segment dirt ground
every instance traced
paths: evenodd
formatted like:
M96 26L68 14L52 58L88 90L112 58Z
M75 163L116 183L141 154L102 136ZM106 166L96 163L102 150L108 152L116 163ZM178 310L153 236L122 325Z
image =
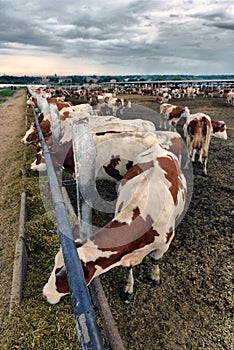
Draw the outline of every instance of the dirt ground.
M12 97L7 99L7 101L0 105L0 157L1 199L1 203L0 220L1 224L0 237L0 251L1 257L0 261L1 279L0 317L0 329L3 322L6 318L8 314L9 302L9 298L11 287L13 260L15 243L18 232L18 224L20 201L20 189L21 185L20 178L20 171L22 164L22 150L19 141L20 134L25 127L25 91L19 90Z
M180 350L184 349L195 350L233 350L233 305L232 282L233 273L231 255L233 251L233 183L234 165L233 161L234 151L234 107L226 105L225 100L217 97L211 98L200 97L193 100L184 99L171 101L176 104L189 107L192 112L205 112L215 120L224 120L228 126L228 141L212 138L208 162L208 177L202 177L200 166L194 165L193 188L192 198L185 216L177 228L175 237L168 251L160 261L161 283L157 289L153 288L148 278L152 263L148 257L135 270L135 295L131 304L123 304L120 298L126 271L122 268L113 269L100 278L126 350ZM18 143L25 130L25 95L23 91L18 92L0 107L1 159L0 166L1 188L1 275L2 295L0 299L2 347L7 350L16 349L79 349L75 329L69 296L64 298L58 305L50 306L42 299L41 292L43 285L48 278L53 266L53 260L58 244L57 238L48 238L48 230L53 227L49 220L45 220L38 194L35 189L38 184L37 174L21 167L30 167L30 163L35 157L35 150L25 150ZM14 243L17 235L20 198L22 190L27 190L28 196L29 222L27 226L28 244L30 256L28 273L25 284L23 299L20 307L12 318L7 318L8 313L13 261ZM124 119L131 117L135 107L136 116L151 120L158 124L154 111L159 111L159 107L153 96L140 96L132 95L128 97L133 101L132 111L124 114ZM139 107L134 104L139 104L148 108Z

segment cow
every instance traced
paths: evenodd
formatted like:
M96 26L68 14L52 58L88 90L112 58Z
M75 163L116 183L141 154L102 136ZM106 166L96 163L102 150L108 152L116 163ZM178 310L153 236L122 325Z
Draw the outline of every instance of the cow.
M172 131L156 131L156 134L158 142L162 147L171 152L177 157L180 165L181 167L182 156L183 140L181 136L178 132Z
M226 103L231 105L234 106L234 89L230 90L227 94L226 99Z
M208 155L210 140L213 130L210 116L203 113L195 113L197 114L192 114L187 118L186 122L183 127L189 154L191 158L192 162L195 162L195 157L197 152L199 153L199 157L198 161L203 164L203 169L204 175L207 175L207 165Z
M164 117L164 126L166 129L166 124L168 121L170 125L172 125L176 126L180 118L187 118L190 114L189 108L187 107L182 107L166 103L165 103L160 106L160 114L163 119ZM161 124L160 127L162 127Z
M66 115L68 117L61 121L61 130L62 136L65 132L69 133L69 137L71 140L71 125L75 119L84 119L88 121L91 126L99 127L102 132L104 125L108 128L112 126L112 128L118 128L118 130L127 131L131 129L136 131L144 129L145 131L145 128L150 131L155 131L155 127L152 122L139 119L129 120L123 120L119 118L112 116L100 116L98 117L87 112L73 112L65 111L68 112ZM28 145L31 143L36 143L39 141L38 134L35 124L36 123L32 123L30 129L26 131L25 136L21 139L21 143ZM44 135L52 135L51 126L50 115L47 115L44 119L41 113L40 122L40 126ZM112 123L115 121L115 124Z
M225 122L223 121L215 121L211 120L213 132L212 130L212 136L222 139L227 140L228 137L227 132L227 126Z
M33 106L33 107L38 109L38 105L37 100L35 97L31 96L27 99L27 100L26 104L28 108Z
M203 97L209 97L213 98L214 94L214 90L211 88L205 88Z
M109 95L104 95L102 100L99 99L99 103L94 107L95 113L98 115L110 115L117 116L118 112L122 115L125 108L131 108L131 101L123 98L113 97Z
M160 103L160 104L165 102L163 97L161 96L156 96L155 101L159 103Z
M87 121L93 131L102 133L107 132L113 133L120 132L130 132L135 133L139 132L146 131L154 133L155 131L155 126L153 122L147 120L141 119L130 119L126 120L115 117L111 115L112 116L83 116L83 114L79 115L74 114L73 117L61 122L61 128L63 136L61 143L65 139L67 140L72 138L72 126L74 121L78 119L78 120L83 119Z
M172 93L172 98L175 99L180 99L181 98L181 94L182 90L177 88L173 89L172 88L171 95Z
M51 134L52 136L51 127L51 121L50 114L48 114L44 117L43 113L40 113L39 117L38 115L38 120L40 124L40 127L46 142L51 145L52 141ZM35 122L32 122L30 127L26 132L24 136L20 141L21 143L26 145L27 146L31 144L36 144L40 141L39 140L38 132L36 127Z
M67 107L62 108L59 112L60 120L63 121L67 119L68 118L72 118L75 116L82 118L88 117L92 115L93 115L93 111L92 107L88 104L83 104L79 105ZM21 140L21 143L28 145L31 143L35 143L39 142L38 133L36 128L35 123L32 123L30 127L26 132L24 136ZM42 112L39 119L39 116L38 118L40 122L40 127L42 131L42 133L48 137L52 135L51 124L51 118L50 114L48 114L44 117ZM50 140L51 142L51 137ZM49 140L48 138L47 141Z
M122 120L111 116L109 120L105 117L99 117L104 119L101 124L99 119L96 124L97 119L91 118L90 124L93 138L97 148L97 155L96 166L97 172L96 177L103 178L110 180L110 177L120 180L126 170L128 165L137 154L154 143L160 143L162 147L174 153L181 164L183 141L181 137L177 132L167 131L156 131L153 124L148 121L138 119L134 120ZM51 152L51 157L55 164L66 170L73 175L74 173L74 164L72 144L72 120L68 119L63 123L66 123L66 130L59 143L54 145L49 148ZM35 160L31 165L31 169L35 171L44 171L46 168L43 156L39 151Z
M60 110L59 114L60 116L60 120L65 120L66 118L70 118L73 113L87 113L91 115L93 115L95 114L91 105L87 103L83 103L85 104L81 104L68 107L64 107L64 108Z
M169 101L170 99L171 101L172 96L167 92L165 92L160 95L156 96L156 102L159 102L160 104L164 103L168 103Z
M197 91L198 93L197 89L191 86L189 86L183 89L183 93L182 96L184 97L195 99L197 95Z
M111 179L120 180L127 169L128 165L134 158L138 154L158 141L155 132L155 128L153 123L149 121L139 119L129 120L124 120L111 116L102 116L98 118L92 117L88 120L92 134L96 147L96 163L95 167L96 171L96 177L111 180ZM49 148L54 165L60 166L73 175L74 173L74 160L72 144L72 120L65 120L66 126L63 136L58 143ZM36 160L31 165L31 170L45 171L45 165L42 154L38 153Z
M56 98L54 97L50 98L47 98L47 102L50 104L55 103L59 111L63 109L64 108L68 108L72 106L71 102L65 101L64 102L65 96L64 98L58 97Z
M47 170L46 165L44 158L42 149L38 150L37 152L35 161L31 164L30 169L36 171L42 172Z
M84 275L87 285L96 277L119 265L130 268L128 282L124 290L125 300L132 300L134 282L132 268L141 263L144 258L151 253L156 261L161 258L168 249L175 232L175 221L183 212L185 205L187 188L185 178L180 168L177 157L172 153L164 149L157 143L136 156L131 166L121 180L119 187L114 218L107 224L98 230L88 238L74 241L83 267ZM43 295L50 304L58 303L61 297L70 293L61 249L55 257L55 265L48 281L43 288ZM158 280L158 267L156 275Z

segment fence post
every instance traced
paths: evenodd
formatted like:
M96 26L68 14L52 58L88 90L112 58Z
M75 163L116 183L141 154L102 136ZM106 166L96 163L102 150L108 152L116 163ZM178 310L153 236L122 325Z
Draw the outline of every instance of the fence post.
M92 233L92 209L95 198L96 191L95 182L96 149L96 148L88 122L84 120L74 120L72 127L73 153L74 153L75 170L77 193L78 221L80 229L80 233L81 237L89 237ZM94 304L98 309L103 322L103 328L108 346L113 350L124 350L124 347L109 307L106 297L99 279L96 277L89 286L89 290Z
M96 148L91 132L88 122L84 120L74 120L72 126L72 137L74 158L75 166L75 170L77 194L78 219L80 227L80 234L82 238L92 235L92 218L91 220L92 213L92 209L95 198L96 191L95 190L95 174L96 152Z
M52 135L53 143L57 143L60 140L61 136L60 120L59 111L56 104L55 103L51 103L50 105L49 103L49 107L51 119L51 129L53 130Z
M41 96L37 96L37 100L40 111L43 113L44 117L50 113L50 110L49 105L46 98Z

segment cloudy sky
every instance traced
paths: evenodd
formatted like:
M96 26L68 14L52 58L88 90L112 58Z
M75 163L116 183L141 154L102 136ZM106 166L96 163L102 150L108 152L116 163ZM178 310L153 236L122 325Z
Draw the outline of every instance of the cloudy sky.
M66 75L75 74L79 75L140 74L234 74L234 1L228 0L119 0L112 1L100 0L69 0L68 2L59 0L0 0L0 74L27 75L49 74Z

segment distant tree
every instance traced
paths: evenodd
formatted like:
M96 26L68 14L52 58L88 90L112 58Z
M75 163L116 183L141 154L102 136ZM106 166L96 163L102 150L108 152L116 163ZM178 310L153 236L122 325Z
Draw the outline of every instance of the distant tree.
M181 76L174 76L174 78L173 76L171 80L178 80L176 81L180 80L178 81L182 80Z

